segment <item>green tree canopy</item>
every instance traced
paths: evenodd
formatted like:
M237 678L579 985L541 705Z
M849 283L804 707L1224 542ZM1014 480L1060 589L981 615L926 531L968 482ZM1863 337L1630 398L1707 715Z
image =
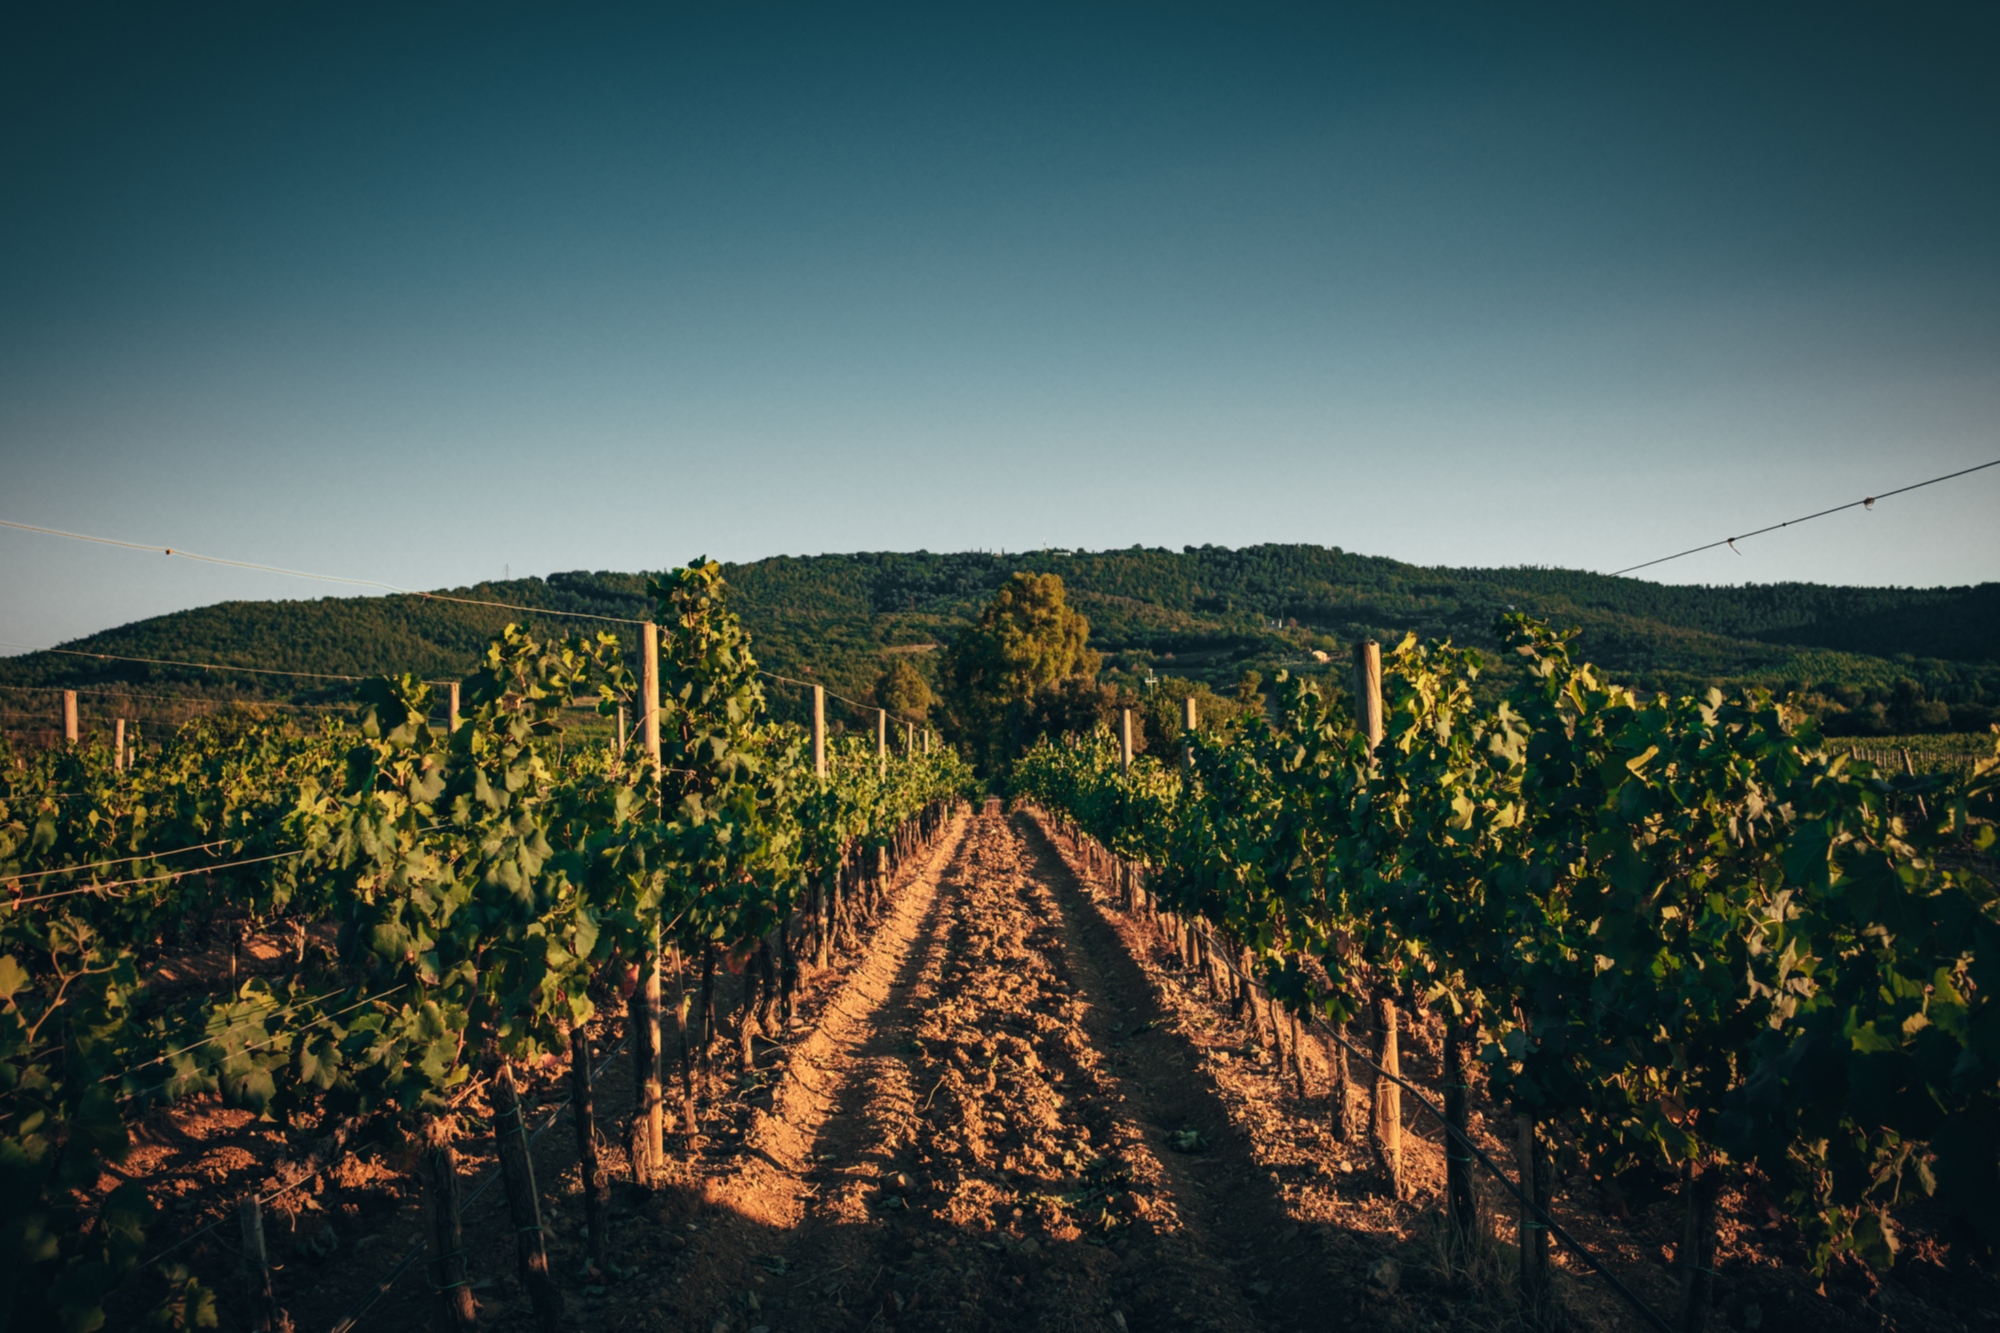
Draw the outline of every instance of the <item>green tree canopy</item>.
M945 666L947 699L953 728L976 762L990 773L1004 770L1016 749L1019 717L1037 692L1072 678L1094 679L1100 664L1098 655L1088 648L1089 621L1067 604L1063 581L1058 575L1017 572L1001 587L974 625L965 629L951 647Z
M874 701L895 719L926 724L936 701L933 691L921 672L904 656L898 656L879 675L873 687Z

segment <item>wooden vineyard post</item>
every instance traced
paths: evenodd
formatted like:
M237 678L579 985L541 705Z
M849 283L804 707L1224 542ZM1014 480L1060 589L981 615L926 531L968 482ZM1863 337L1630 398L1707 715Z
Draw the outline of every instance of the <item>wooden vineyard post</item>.
M875 847L874 867L875 873L871 902L879 904L882 895L886 893L889 870L888 851L886 846ZM877 709L877 737L878 776L886 779L888 750L887 741L887 710Z
M448 735L454 735L458 729L460 720L461 687L459 682L451 682L448 687Z
M664 1167L664 1116L660 1050L661 934L657 914L651 924L649 945L641 961L640 985L634 991L633 1040L643 1133L633 1136L645 1161L632 1163L635 1177L650 1183L653 1173ZM659 713L659 643L657 626L649 620L641 626L642 674L642 739L652 772L658 777L661 764Z
M1521 1280L1524 1293L1531 1302L1539 1302L1546 1288L1549 1264L1549 1239L1546 1227L1534 1210L1522 1205L1519 1213L1517 1237L1519 1246ZM1540 1144L1534 1116L1518 1113L1516 1153L1519 1189L1523 1196L1545 1211L1550 1201L1550 1177L1549 1164Z
M435 1140L422 1153L424 1189L429 1205L427 1245L431 1260L430 1273L433 1289L439 1300L440 1326L444 1333L477 1333L476 1309L464 1256L456 1153L449 1143Z
M1446 1162L1447 1208L1451 1234L1460 1245L1470 1245L1478 1232L1477 1201L1473 1176L1474 1157L1466 1144L1448 1129L1443 1144ZM1453 1021L1446 1031L1444 1049L1445 1115L1448 1126L1462 1134L1468 1131L1470 1099L1468 1056L1472 1046L1473 1030L1469 1021Z
M624 705L618 705L616 716L616 735L617 753L622 756L629 743L627 723L627 713Z
M1120 712L1120 752L1121 772L1130 773L1133 757L1132 711L1130 708L1122 708Z
M250 1287L253 1310L253 1328L259 1333L272 1333L285 1322L278 1309L271 1279L262 1220L261 1201L254 1196L242 1200L238 1208L242 1240L242 1262Z
M659 641L657 625L647 620L641 626L642 706L641 737L648 758L657 773L661 760L661 748L659 718L660 698L659 665Z
M492 1085L495 1113L493 1124L495 1143L515 1237L521 1282L528 1290L542 1333L554 1333L560 1326L563 1302L550 1274L531 1156L516 1083L508 1063L501 1061Z
M811 739L812 760L815 776L823 780L827 777L825 709L825 691L823 686L815 684L812 688Z
M1182 763L1184 768L1192 769L1194 758L1193 739L1198 727L1198 705L1195 697L1189 696L1184 699L1184 714L1183 718L1184 740Z
M1908 747L1900 747L1899 752L1902 769L1906 777L1915 778L1915 772ZM1922 796L1917 796L1915 800L1920 820L1928 820L1928 815L1926 802Z
M686 957L676 945L673 950L675 985L675 1013L678 1056L681 1074L682 1110L682 1133L691 1150L700 1131L692 1081L693 1053L690 1015L695 996L687 984Z
M1366 640L1354 646L1355 684L1355 718L1358 732L1365 736L1371 751L1379 745L1384 734L1381 692L1382 675L1380 645L1375 640Z
M915 729L913 724L906 722L903 725L904 754L909 755L915 754Z
M1720 1175L1715 1169L1690 1162L1683 1165L1682 1186L1684 1210L1684 1229L1677 1255L1677 1264L1681 1271L1683 1297L1679 1333L1704 1333L1714 1284L1715 1210Z
M79 741L79 720L77 694L75 690L64 690L62 698L63 722L66 743L74 747Z
M591 1045L587 1033L578 1027L571 1032L571 1073L573 1120L578 1149L580 1184L584 1197L588 1250L591 1263L601 1271L607 1271L606 1217L609 1201L607 1180L601 1164L596 1127Z
M1336 1022L1333 1029L1336 1040L1330 1044L1328 1053L1331 1066L1329 1096L1331 1107L1330 1129L1335 1139L1344 1142L1351 1138L1353 1129L1351 1111L1349 1052L1345 1043L1348 1032L1347 1022Z
M116 719L114 726L114 766L117 771L124 771L126 767L126 719L122 718Z
M641 990L644 998L644 1019L635 1035L635 1050L639 1053L644 1111L644 1151L648 1179L664 1166L664 1110L661 1047L661 935L659 923L656 918L650 930L650 944L645 959Z
M927 756L932 753L932 740L933 734L931 730L927 728L923 732L923 754Z
M1382 1071L1377 1077L1374 1090L1373 1127L1377 1150L1388 1178L1392 1197L1403 1198L1403 1162L1400 1087L1392 1076L1401 1076L1395 1000L1385 996L1377 1002L1381 1031L1378 1063Z

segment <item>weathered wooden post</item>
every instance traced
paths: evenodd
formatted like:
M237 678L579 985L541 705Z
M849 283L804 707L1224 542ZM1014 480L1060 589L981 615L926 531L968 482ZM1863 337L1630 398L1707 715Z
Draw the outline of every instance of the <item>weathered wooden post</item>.
M827 776L825 708L825 691L823 686L815 684L812 688L811 738L813 767L816 776L823 779Z
M1906 777L1915 778L1915 772L1908 747L1901 747L1899 751L1902 769ZM1928 820L1927 804L1922 796L1915 797L1920 820Z
M114 725L114 763L117 771L124 771L127 765L126 758L126 719L117 718Z
M1534 1115L1517 1114L1517 1156L1518 1186L1523 1197L1545 1210L1550 1202L1551 1184L1549 1164L1540 1144ZM1522 1287L1531 1301L1539 1301L1546 1287L1549 1265L1549 1238L1545 1224L1534 1210L1524 1204L1520 1209L1517 1234Z
M509 1066L503 1059L491 1084L494 1108L493 1131L516 1242L518 1267L523 1285L527 1288L542 1333L555 1333L560 1326L563 1302L550 1273L531 1155L517 1087Z
M888 888L889 866L887 846L876 846L874 862L875 870L874 892L877 903ZM887 710L877 709L877 738L878 776L886 778L887 769Z
M1132 709L1123 707L1120 711L1120 750L1121 772L1130 772L1133 756Z
M1703 1166L1692 1162L1684 1164L1682 1175L1684 1218L1683 1233L1676 1260L1682 1271L1682 1299L1680 1333L1704 1333L1714 1286L1715 1212L1720 1180L1714 1165Z
M454 735L459 727L460 717L460 693L461 687L459 682L451 682L448 687L448 733Z
M1182 760L1184 768L1191 768L1193 764L1193 738L1198 728L1198 705L1195 697L1189 696L1184 699L1184 742Z
M463 1249L460 1190L455 1150L434 1125L429 1144L420 1155L429 1208L427 1246L430 1254L432 1287L439 1300L440 1327L447 1333L477 1333L476 1303L472 1294Z
M1447 1132L1443 1145L1446 1158L1446 1184L1448 1219L1454 1241L1468 1247L1478 1235L1477 1200L1473 1176L1474 1157L1469 1146L1458 1136L1469 1133L1470 1085L1470 1057L1476 1031L1468 1016L1450 1018L1444 1041L1444 1100L1447 1125L1457 1133Z
M1385 996L1377 1002L1381 1027L1379 1061L1382 1072L1375 1081L1373 1125L1377 1148L1390 1184L1392 1197L1400 1199L1404 1194L1400 1087L1393 1076L1401 1076L1396 1006L1394 1000Z
M601 1270L606 1270L608 1261L606 1216L609 1204L608 1185L599 1156L595 1111L591 1045L586 1031L577 1026L571 1030L571 1072L573 1120L578 1149L580 1184L583 1191L589 1256L592 1264Z
M633 1042L638 1086L644 1120L642 1141L645 1164L634 1163L635 1173L650 1181L653 1173L664 1167L664 1116L660 1053L661 933L657 913L651 925L650 942L641 963L640 985L634 989ZM655 777L660 776L661 752L659 717L659 642L657 625L647 620L641 627L642 740Z
M242 1264L250 1285L254 1327L258 1333L272 1333L283 1321L277 1306L271 1279L261 1211L261 1201L254 1195L239 1203L239 1217L242 1241Z
M64 690L62 700L64 729L66 742L73 746L79 742L79 720L77 694L75 690Z
M1382 676L1380 645L1374 639L1355 644L1354 655L1355 683L1355 718L1358 732L1365 736L1371 751L1379 745L1384 734L1381 692Z

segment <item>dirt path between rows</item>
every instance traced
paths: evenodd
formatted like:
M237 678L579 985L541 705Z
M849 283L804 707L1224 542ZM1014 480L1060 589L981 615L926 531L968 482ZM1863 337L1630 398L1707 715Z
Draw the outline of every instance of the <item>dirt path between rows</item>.
M651 1307L610 1326L683 1328L703 1333L764 1329L998 1330L1313 1329L1346 1325L1317 1262L1289 1246L1299 1232L1279 1194L1226 1129L1228 1114L1180 1041L1158 1028L1149 982L1032 827L993 806L973 822L941 878L907 895L877 938L874 955L790 1062L788 1086L740 1173L709 1183L701 1207L676 1223L693 1243Z
M698 1333L962 1330L1291 1330L1462 1327L1440 1299L1416 1302L1368 1283L1367 1267L1404 1238L1393 1216L1369 1212L1365 1179L1337 1179L1352 1211L1337 1225L1325 1144L1300 1142L1291 1163L1273 1150L1270 1133L1316 1135L1276 1085L1263 1089L1246 1039L1203 1027L1162 969L1141 923L1105 909L1031 818L988 805L956 822L906 875L859 957L811 980L795 1035L761 1049L754 1075L712 1074L703 1093L705 1143L656 1189L615 1188L612 1279L585 1276L573 1147L566 1122L539 1145L551 1261L565 1286L571 1328ZM467 1226L483 1326L529 1333L533 1317L514 1277L501 1204L488 1200ZM360 1324L360 1333L427 1328L433 1300L414 1272ZM399 1224L358 1248L370 1263L328 1283L352 1293L417 1220L406 1204ZM629 1065L621 1059L598 1089L607 1139L629 1101ZM300 1333L316 1333L328 1302L300 1322ZM616 1147L607 1155L615 1176L626 1175Z

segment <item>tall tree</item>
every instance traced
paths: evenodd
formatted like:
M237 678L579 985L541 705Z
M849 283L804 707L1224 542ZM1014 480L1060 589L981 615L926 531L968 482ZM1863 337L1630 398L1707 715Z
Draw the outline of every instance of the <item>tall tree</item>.
M1019 722L1035 693L1065 680L1095 678L1100 656L1088 648L1089 621L1067 604L1063 581L1058 575L1017 572L1002 586L975 624L964 631L952 645L945 666L947 700L955 729L973 759L990 775L1005 771L1019 746Z
M932 689L920 671L904 656L898 656L879 675L873 687L874 701L897 719L926 725L936 700Z

